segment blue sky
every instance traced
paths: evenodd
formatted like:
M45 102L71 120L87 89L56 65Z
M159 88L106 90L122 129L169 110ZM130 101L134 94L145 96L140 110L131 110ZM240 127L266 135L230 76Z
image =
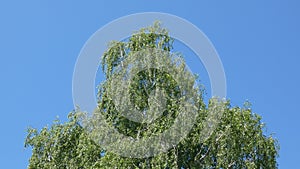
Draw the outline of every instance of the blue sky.
M300 2L296 0L267 0L261 1L255 0L241 1L235 0L219 1L215 0L207 1L143 1L139 0L121 1L112 0L104 1L75 2L70 0L66 0L62 2L53 0L36 1L32 0L24 1L0 1L0 80L1 128L1 168L26 168L31 153L29 149L23 149L27 126L31 126L39 128L51 123L57 115L64 120L69 112L73 109L72 96L72 77L75 63L80 50L89 37L97 30L109 22L122 16L139 12L148 12L152 11L169 13L186 19L194 24L204 32L213 43L223 63L227 79L227 97L232 101L232 105L242 105L245 100L250 100L254 111L262 116L264 121L267 125L267 133L274 133L280 144L279 168L295 168L299 160L300 142L299 129L299 107L300 65L300 53L299 49L300 41ZM209 85L206 77L202 80Z

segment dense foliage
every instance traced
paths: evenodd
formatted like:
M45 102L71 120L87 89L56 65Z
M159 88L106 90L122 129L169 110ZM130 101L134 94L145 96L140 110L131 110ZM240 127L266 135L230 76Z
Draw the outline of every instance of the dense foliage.
M192 81L190 85L194 86L198 96L194 104L197 109L198 116L192 129L186 137L166 152L153 157L143 158L134 158L124 157L109 151L92 139L93 135L82 124L81 119L84 113L77 110L69 114L69 121L65 123L57 121L49 128L45 127L39 132L35 129L30 128L24 145L32 147L32 155L30 159L28 168L33 169L55 169L116 168L183 168L187 169L214 168L254 168L273 169L278 167L276 161L278 149L277 141L271 136L264 135L264 125L261 121L261 117L251 111L251 108L247 106L241 107L232 107L228 101L218 105L214 99L210 99L208 106L203 102L202 89L197 87ZM159 118L150 123L140 123L132 121L119 114L110 95L110 79L114 74L118 72L117 66L119 66L126 57L130 56L133 52L151 48L171 53L173 40L168 34L167 30L162 27L157 23L152 26L142 29L134 34L126 41L110 43L108 50L103 54L102 61L102 67L107 79L99 87L98 98L98 107L94 114L95 117L99 113L106 116L106 121L123 134L129 137L136 138L149 137L160 133L169 128L174 123L174 119L178 116L178 99L182 97L182 92L178 87L176 81L166 72L155 69L149 69L138 73L132 80L129 90L129 98L136 106L136 108L142 111L149 111L149 93L162 87L166 93L167 98L166 103L167 107ZM201 139L205 124L206 119L212 110L221 107L223 112L217 126L207 139ZM177 70L184 70L185 65L183 61L181 64L172 64ZM196 78L187 80L196 80Z

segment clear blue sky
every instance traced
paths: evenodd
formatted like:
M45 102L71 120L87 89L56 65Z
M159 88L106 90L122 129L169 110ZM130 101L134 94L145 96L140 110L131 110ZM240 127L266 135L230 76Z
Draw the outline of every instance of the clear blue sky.
M164 1L160 0L146 1L139 0L119 1L101 1L77 2L69 0L61 1L50 0L38 1L39 0L15 1L0 1L0 72L1 136L0 144L1 150L1 168L26 168L31 153L29 149L24 149L23 145L27 127L31 126L39 128L51 123L57 114L63 119L73 108L72 97L72 78L74 66L80 50L86 41L94 32L107 23L122 16L138 12L146 12L153 11L170 13L185 18L201 29L210 39L220 55L227 77L227 96L232 101L232 105L242 105L245 100L251 101L255 112L263 116L263 121L267 123L268 133L274 133L281 145L279 161L279 168L296 168L299 161L300 142L299 129L300 113L299 109L300 81L300 1L294 0L250 0L246 1L230 0L224 1L210 0L203 3L197 0L193 1Z

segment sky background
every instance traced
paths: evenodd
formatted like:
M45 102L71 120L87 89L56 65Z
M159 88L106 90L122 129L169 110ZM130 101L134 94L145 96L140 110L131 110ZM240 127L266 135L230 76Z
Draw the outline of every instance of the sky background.
M300 62L300 1L296 0L253 0L243 1L233 0L219 1L215 0L205 1L170 1L156 0L148 1L140 0L118 1L114 0L106 1L91 1L87 2L66 0L62 2L57 0L39 0L16 1L0 1L0 98L1 111L0 168L26 168L31 154L30 148L24 149L24 141L27 127L32 126L40 129L53 121L57 115L63 120L73 108L72 95L72 76L77 57L84 44L93 33L109 22L123 16L139 12L165 12L184 18L194 24L204 32L214 45L219 54L225 70L227 81L227 96L231 101L233 106L237 105L242 106L244 101L249 100L254 111L262 116L264 121L267 125L267 133L274 133L280 144L279 168L296 168L299 163L300 140L299 127ZM204 72L202 80L204 84L209 84ZM199 72L203 68L199 63Z

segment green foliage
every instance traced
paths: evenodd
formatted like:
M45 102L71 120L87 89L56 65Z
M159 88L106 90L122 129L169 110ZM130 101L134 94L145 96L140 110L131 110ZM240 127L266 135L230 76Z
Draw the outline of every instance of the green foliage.
M100 158L100 154L101 150L99 145L95 144L88 136L84 129L79 125L79 121L78 116L80 113L71 112L68 117L69 121L63 124L61 124L57 119L50 128L44 127L39 133L36 129L30 128L28 130L28 134L25 143L25 147L32 146L32 155L30 159L28 168L31 169L53 169L60 168L69 169L85 169L88 165L91 169Z
M161 168L165 169L178 168L192 169L207 168L232 168L236 169L245 168L272 169L277 168L278 144L276 140L271 136L264 135L264 125L261 121L261 117L251 111L249 102L245 103L245 108L235 107L231 107L229 101L217 105L215 99L211 99L207 106L203 101L202 94L202 90L196 86L195 89L198 95L194 104L197 109L198 116L194 125L187 137L180 141L178 145L174 146L168 151L153 157L145 158L134 158L122 157L107 150L103 147L95 142L87 132L87 128L83 128L81 124L80 118L83 114L78 111L70 113L68 122L61 124L58 120L49 128L44 128L39 132L35 129L30 128L25 143L25 147L32 146L32 155L30 159L28 168L33 169L41 169L94 168L131 168L135 169L140 168ZM163 112L163 116L149 124L130 121L122 116L117 112L114 104L109 92L110 86L109 82L114 73L118 73L117 66L121 64L124 59L134 52L147 48L171 52L173 40L168 34L167 30L161 27L159 23L155 23L154 25L147 28L142 29L131 36L128 41L122 42L111 42L108 49L103 55L102 60L102 67L106 77L106 81L99 86L98 99L98 110L96 111L106 116L106 121L123 134L129 137L136 138L140 138L152 136L160 133L169 128L173 123L178 114L178 99L183 95L175 80L169 74L158 69L149 69L138 73L132 80L129 90L131 102L135 104L137 109L147 111L149 110L149 93L158 88L163 88L167 95L167 109ZM224 112L220 118L220 121L216 127L207 139L203 140L203 131L206 126L205 122L212 110L221 107ZM178 70L184 70L185 66L184 62L181 64L173 64ZM187 81L191 86L195 86L194 79L188 79Z

